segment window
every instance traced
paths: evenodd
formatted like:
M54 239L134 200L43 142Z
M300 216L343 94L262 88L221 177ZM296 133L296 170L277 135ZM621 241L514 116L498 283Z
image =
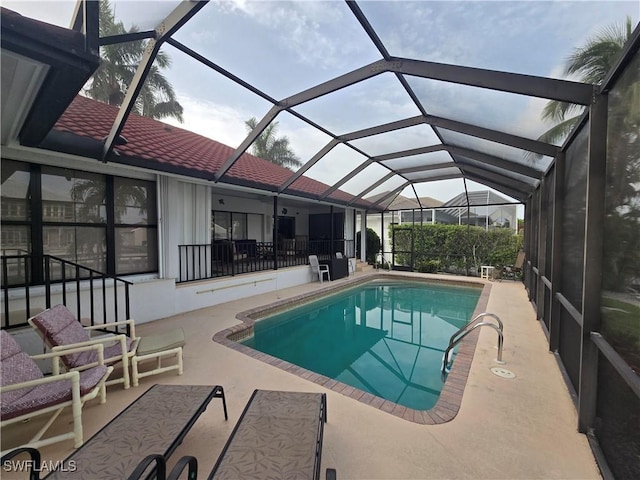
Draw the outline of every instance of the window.
M154 182L84 172L68 169L27 164L3 159L2 208L2 254L7 255L9 250L52 255L104 273L118 275L156 271L158 262L157 235L156 186Z
M26 280L31 278L28 256L32 250L31 239L31 213L29 201L30 194L31 176L28 166L22 163L2 159L1 211L2 224L1 229L1 244L2 254L5 258L3 265L3 274L1 280L4 285L4 272L6 272L6 281L8 285L23 284Z
M233 240L248 239L248 228L247 213L241 213L217 211L212 211L212 226L213 230L212 235L212 239L217 240Z
M155 222L157 217L156 208L156 196L155 183L151 182L114 177L115 230L116 271L121 274L135 272L154 271L157 264L157 229Z

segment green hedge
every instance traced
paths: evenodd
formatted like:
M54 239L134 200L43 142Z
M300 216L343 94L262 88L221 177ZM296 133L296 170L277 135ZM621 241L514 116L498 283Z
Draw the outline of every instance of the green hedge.
M396 225L390 227L390 236L395 244L395 263L399 265L411 266L411 253L398 253L413 251L413 270L421 272L429 272L443 271L470 274L477 273L481 265L491 265L499 267L514 264L518 251L522 249L522 237L514 234L511 229L494 229L487 231L483 228L463 225L429 224L425 225Z
M367 228L366 231L366 259L368 264L374 264L376 260L376 256L380 250L381 244L380 238L376 232L372 228ZM359 259L360 257L361 233L359 230L356 235L356 255Z

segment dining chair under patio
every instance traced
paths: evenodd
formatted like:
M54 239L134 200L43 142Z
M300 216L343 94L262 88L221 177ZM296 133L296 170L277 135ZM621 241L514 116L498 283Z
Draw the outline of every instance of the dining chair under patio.
M320 283L323 283L323 278L326 273L326 275L328 280L331 281L330 274L328 265L324 264L320 264L317 255L309 255L309 263L311 267L312 273L314 275L318 275Z

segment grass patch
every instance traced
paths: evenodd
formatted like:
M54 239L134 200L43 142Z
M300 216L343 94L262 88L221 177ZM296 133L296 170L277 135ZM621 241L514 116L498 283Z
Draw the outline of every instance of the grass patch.
M640 307L630 303L615 299L605 297L602 301L602 334L617 352L620 354L636 373L640 373Z

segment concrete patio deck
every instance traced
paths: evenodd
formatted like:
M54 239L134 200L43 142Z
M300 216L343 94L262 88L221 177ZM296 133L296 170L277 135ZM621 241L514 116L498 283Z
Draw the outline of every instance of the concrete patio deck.
M321 288L318 282L243 299L141 325L139 331L141 336L176 326L184 328L187 341L184 353L184 376L169 373L142 379L140 386L126 390L116 386L110 388L106 405L90 404L84 408L84 431L86 440L153 384L220 384L225 388L230 418L225 423L220 404L215 398L170 459L170 468L182 455L194 455L198 458L200 478L206 478L254 389L289 390L327 393L328 419L324 432L322 469L335 468L340 479L595 479L601 477L585 436L577 432L577 414L554 355L548 352L545 336L520 281L493 282L487 310L500 316L505 325L504 367L517 375L511 380L492 375L490 368L496 365L496 333L485 328L480 335L458 415L450 422L438 425L421 425L407 421L216 343L211 339L216 333L239 323L235 316L242 311ZM2 449L18 445L26 430L34 430L36 425L24 424L2 432ZM73 449L70 441L42 448L43 459L47 461L63 460ZM25 474L20 475L2 470L2 478L26 478ZM72 420L67 412L56 421L66 425Z

